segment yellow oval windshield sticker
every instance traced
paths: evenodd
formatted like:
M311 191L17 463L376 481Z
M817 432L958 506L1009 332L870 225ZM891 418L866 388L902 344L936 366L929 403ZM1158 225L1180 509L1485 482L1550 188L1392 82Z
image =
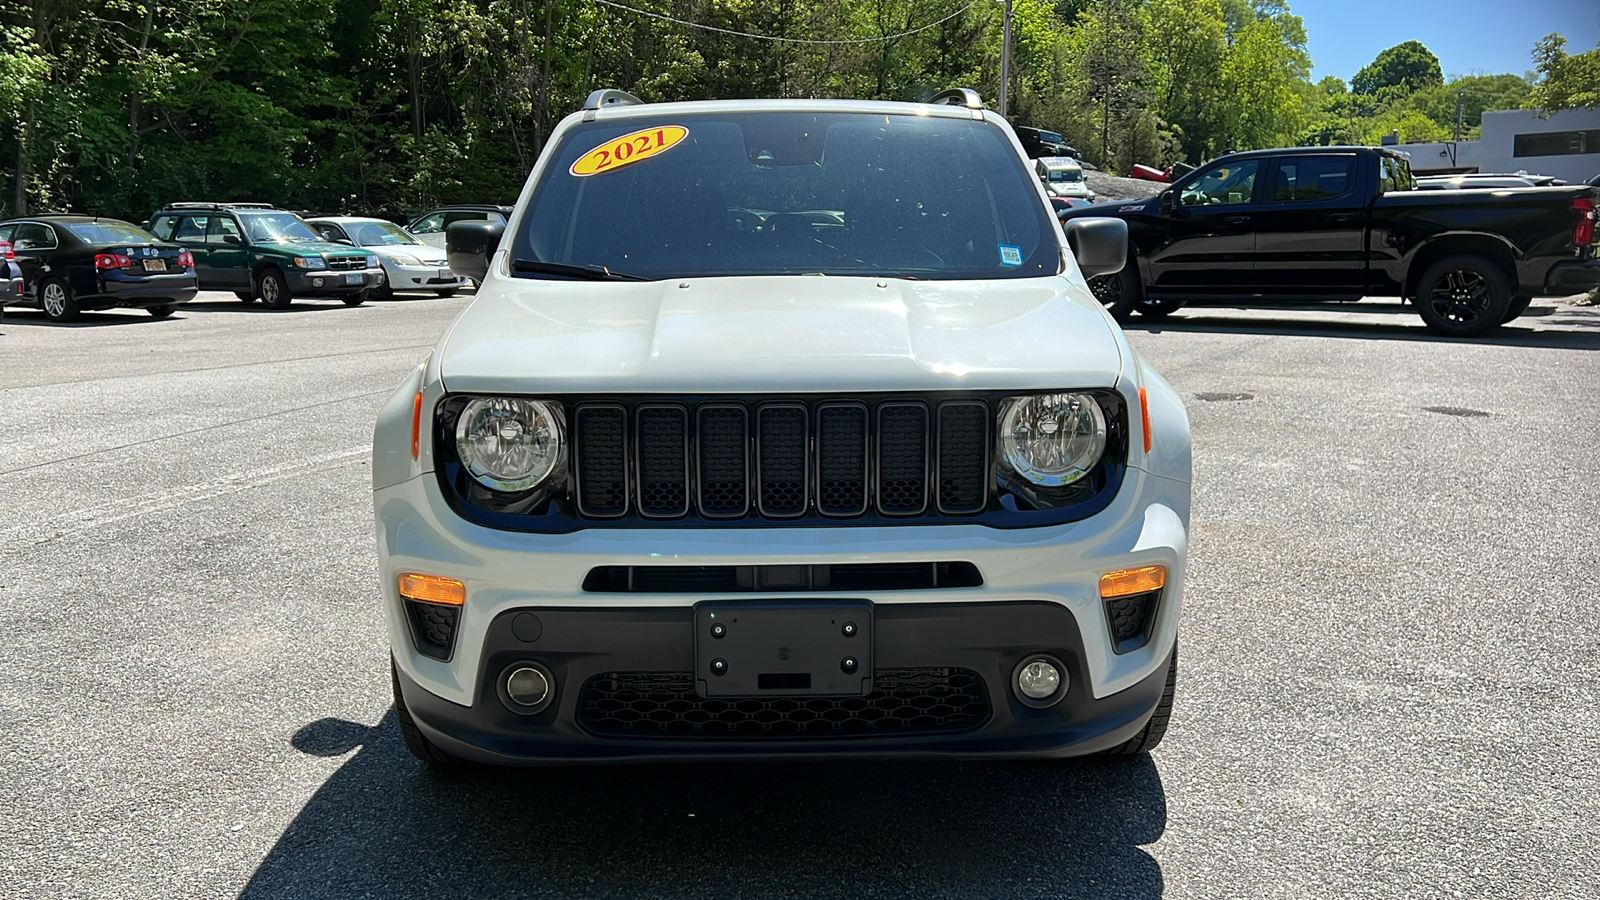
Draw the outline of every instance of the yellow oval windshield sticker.
M686 127L672 125L652 128L631 133L612 140L586 153L571 165L570 174L581 177L608 172L639 162L664 152L682 141L689 134Z

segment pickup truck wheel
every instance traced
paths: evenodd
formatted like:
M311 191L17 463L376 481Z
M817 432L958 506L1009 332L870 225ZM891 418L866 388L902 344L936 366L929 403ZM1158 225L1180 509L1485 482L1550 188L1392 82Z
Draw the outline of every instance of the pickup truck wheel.
M1143 753L1155 748L1162 740L1167 730L1174 701L1178 657L1176 643L1169 657L1169 667L1164 691L1151 718L1141 730L1123 744L1102 751L1101 756L1121 756Z
M1144 298L1142 280L1139 275L1136 261L1130 256L1123 269L1117 273L1090 278L1088 284L1092 292L1117 322L1125 323L1136 307Z
M460 765L462 761L433 744L420 731L406 708L398 679L397 669L391 659L391 677L396 717L403 741L408 750L419 759L434 767L445 768Z
M1505 315L1501 321L1501 325L1520 317L1525 314L1533 299L1532 295L1525 295L1521 296L1513 297Z
M1476 336L1502 323L1510 307L1511 297L1506 277L1497 266L1482 257L1463 254L1443 259L1428 269L1419 282L1415 300L1418 311L1430 330L1443 335L1457 337Z
M70 322L79 319L80 311L69 287L59 279L51 279L43 283L39 289L40 306L50 320L54 322Z
M275 268L267 268L260 273L257 280L257 294L266 308L278 310L289 308L291 301L291 294L282 272Z

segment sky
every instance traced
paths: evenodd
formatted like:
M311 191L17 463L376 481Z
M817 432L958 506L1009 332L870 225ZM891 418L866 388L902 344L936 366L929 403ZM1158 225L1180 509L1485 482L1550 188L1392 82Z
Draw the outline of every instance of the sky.
M1532 70L1531 53L1535 43L1549 33L1559 32L1567 38L1569 54L1591 50L1600 42L1600 0L1289 0L1291 12L1304 18L1315 81L1330 74L1347 81L1382 50L1408 40L1418 40L1438 57L1445 75L1510 72L1519 75Z

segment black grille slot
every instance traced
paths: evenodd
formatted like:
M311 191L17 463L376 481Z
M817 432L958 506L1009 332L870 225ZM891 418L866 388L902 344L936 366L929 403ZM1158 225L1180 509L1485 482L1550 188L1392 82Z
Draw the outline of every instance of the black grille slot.
M927 476L927 437L928 411L924 404L913 402L882 403L878 409L877 454L878 459L877 504L879 511L887 515L919 515L926 510Z
M818 412L818 475L817 508L825 516L856 516L865 513L867 505L867 408L859 403L831 403L822 405Z
M947 562L877 563L792 566L601 566L590 570L583 583L583 591L599 593L707 593L843 591L869 592L977 587L983 584L982 576L972 562Z
M687 410L677 405L644 405L637 410L639 509L643 516L661 518L682 516L688 512L688 443Z
M945 514L966 515L982 512L987 502L987 458L989 412L984 403L959 401L940 404L939 411L937 461L938 483L938 509Z
M577 475L578 507L583 515L595 517L612 517L624 515L627 511L626 412L620 405L582 406L576 411L575 462Z
M797 404L770 404L759 407L757 425L759 509L762 515L772 517L791 517L804 514L807 507L808 412L804 406Z
M701 514L709 518L741 517L748 510L748 448L746 411L744 407L730 404L706 404L698 410L699 505Z
M364 257L327 257L326 260L329 270L358 270L366 268L366 261Z
M1105 599L1106 614L1114 645L1114 651L1119 654L1129 652L1145 645L1149 640L1160 591L1145 593Z
M448 605L406 600L405 605L407 609L415 643L419 652L435 659L448 660L452 654L454 634L459 616L459 607Z
M620 672L601 675L587 683L579 703L579 720L594 734L618 737L764 740L806 738L836 738L967 731L986 722L990 708L983 679L974 671L952 668L876 669L873 692L865 697L702 698L697 695L691 672Z

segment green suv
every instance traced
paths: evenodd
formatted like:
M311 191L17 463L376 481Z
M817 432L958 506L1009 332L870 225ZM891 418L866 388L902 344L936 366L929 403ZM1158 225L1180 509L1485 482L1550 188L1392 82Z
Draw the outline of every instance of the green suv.
M378 258L357 247L326 241L297 214L258 203L170 203L151 216L149 230L163 240L181 244L193 254L200 290L232 290L242 301L251 302L259 298L267 308L284 309L297 297L335 297L352 306L361 304L371 292L382 287L385 277Z

